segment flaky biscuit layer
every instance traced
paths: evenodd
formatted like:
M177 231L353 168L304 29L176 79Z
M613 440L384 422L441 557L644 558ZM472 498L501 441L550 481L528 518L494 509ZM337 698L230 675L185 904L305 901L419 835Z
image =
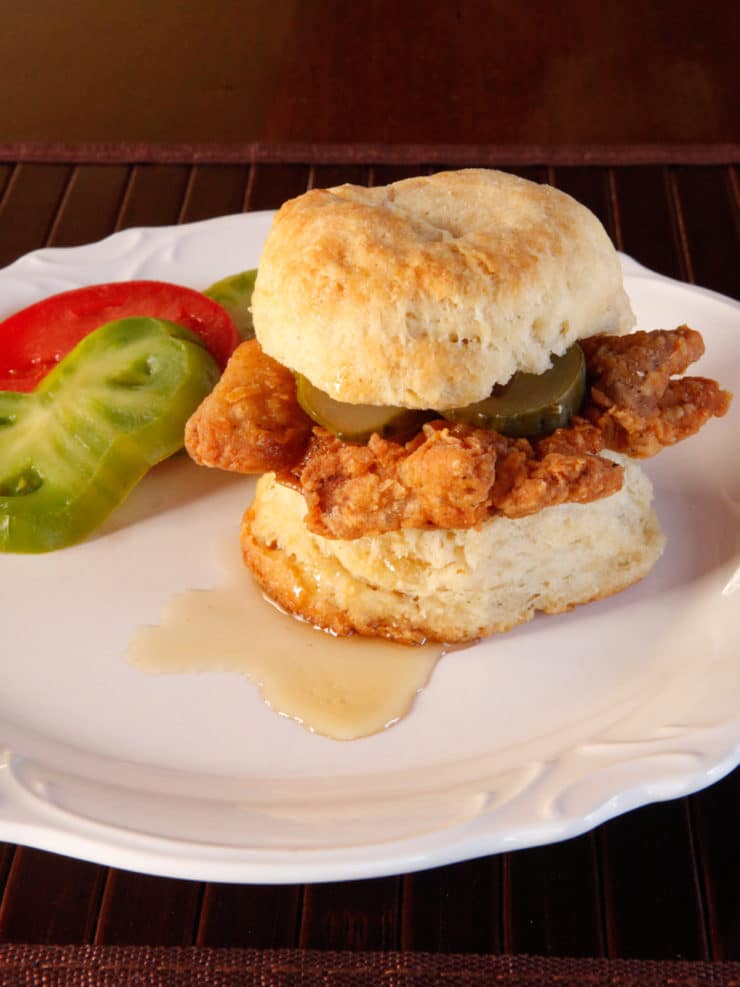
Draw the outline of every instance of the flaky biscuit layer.
M588 504L563 504L517 520L497 516L478 528L463 530L406 530L347 541L323 538L308 531L304 525L305 503L299 493L277 483L272 473L260 478L254 502L245 515L240 536L244 559L267 594L286 610L335 633L386 637L406 643L419 643L426 639L453 643L469 641L509 629L532 618L536 612L555 613L616 593L644 577L659 558L665 541L650 503L652 492L649 480L635 464L616 456L625 468L625 484L618 493Z
M505 383L515 371L541 373L549 366L551 354L562 354L575 340L602 331L625 332L635 322L623 287L619 259L602 225L588 209L560 191L501 172L473 169L410 179L374 189L349 185L327 190L313 190L283 205L277 214L263 251L252 304L256 332L264 351L335 398L347 402L443 410L486 398L495 383Z

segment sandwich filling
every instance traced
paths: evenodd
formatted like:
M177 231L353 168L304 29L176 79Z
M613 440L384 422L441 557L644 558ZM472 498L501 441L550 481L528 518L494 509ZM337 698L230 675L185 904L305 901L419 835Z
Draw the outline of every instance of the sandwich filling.
M711 417L725 415L732 397L714 381L700 377L677 377L705 352L700 333L683 326L671 331L636 332L625 336L596 335L578 341L585 368L585 393L581 404L576 387L563 383L566 423L538 420L544 435L505 435L490 425L501 419L484 414L480 408L431 410L413 421L404 409L376 409L385 414L384 423L404 423L389 435L383 426L343 436L327 429L326 406L317 413L310 402L317 400L309 382L299 384L291 371L264 353L256 339L242 344L234 354L219 384L187 424L186 446L192 458L200 464L246 473L275 472L279 482L300 492L307 503L306 527L316 534L335 539L352 539L410 528L473 528L497 514L518 519L562 503L587 503L613 494L622 487L624 468L600 452L609 450L644 459L696 433Z

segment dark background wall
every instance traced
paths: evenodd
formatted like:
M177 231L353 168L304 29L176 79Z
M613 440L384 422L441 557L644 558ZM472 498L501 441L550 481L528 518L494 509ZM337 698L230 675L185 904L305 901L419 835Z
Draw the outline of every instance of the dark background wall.
M737 60L738 3L602 2L579 0L528 3L515 0L246 0L0 0L0 141L128 141L161 142L331 141L539 143L732 142L740 137Z

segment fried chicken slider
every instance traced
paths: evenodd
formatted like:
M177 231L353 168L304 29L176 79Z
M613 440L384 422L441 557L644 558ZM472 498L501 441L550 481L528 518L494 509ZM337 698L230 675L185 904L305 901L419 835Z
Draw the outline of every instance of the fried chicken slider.
M289 611L338 634L357 632L415 644L427 639L459 643L511 628L541 611L553 613L618 592L648 574L665 543L651 504L651 484L632 459L652 454L694 432L711 416L724 414L731 398L711 380L675 377L703 353L702 337L691 329L626 334L634 323L616 252L596 216L558 190L495 171L463 170L371 188L350 186L310 191L280 208L265 244L252 303L256 340L241 344L219 384L188 424L186 446L197 463L263 474L241 527L243 558L267 594Z

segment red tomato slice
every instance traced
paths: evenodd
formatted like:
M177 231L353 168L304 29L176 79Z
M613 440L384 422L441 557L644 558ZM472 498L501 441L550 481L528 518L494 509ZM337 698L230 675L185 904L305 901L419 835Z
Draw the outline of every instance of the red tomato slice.
M108 322L132 316L156 317L180 324L199 335L222 369L241 339L229 314L221 305L197 291L170 283L151 281L129 281L90 286L58 294L28 307L0 322L0 390L29 391L86 335Z

